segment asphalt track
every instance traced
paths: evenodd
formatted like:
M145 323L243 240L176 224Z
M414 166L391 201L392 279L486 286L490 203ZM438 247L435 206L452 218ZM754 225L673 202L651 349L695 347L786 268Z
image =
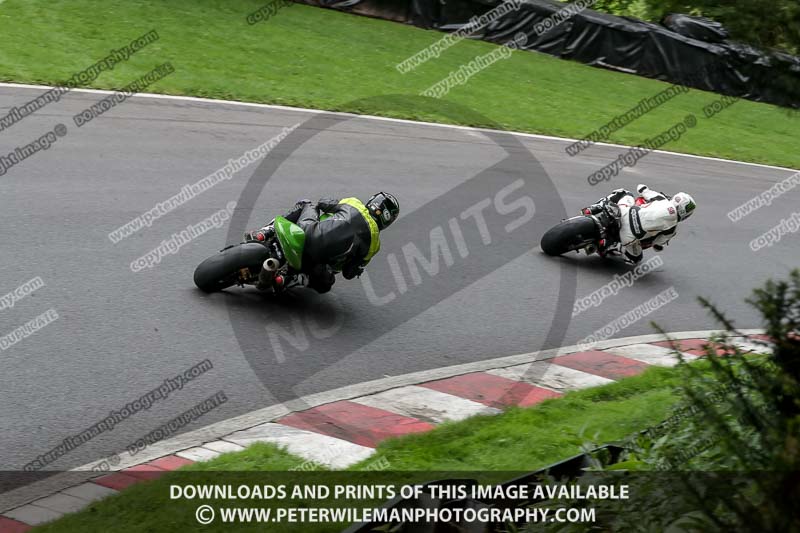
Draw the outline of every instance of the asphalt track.
M310 122L314 114L294 110L169 99L134 98L78 129L71 118L103 95L74 92L0 133L0 154L6 154L63 122L69 132L47 151L35 154L0 178L0 296L38 275L47 285L0 313L0 336L53 307L60 319L0 353L0 470L18 470L29 461L202 360L210 359L215 367L171 395L62 457L47 468L68 469L116 452L221 389L230 400L183 430L192 429L295 397L377 378L541 349L551 328L567 345L575 343L665 289L673 287L681 297L619 332L616 337L652 333L651 318L668 330L711 329L716 325L695 302L695 295L709 296L743 328L760 327L757 315L743 301L752 287L797 267L798 235L787 235L777 245L752 253L747 244L797 208L797 190L733 224L726 213L793 173L786 170L654 153L603 186L589 187L585 177L617 157L621 148L597 146L572 159L564 153L565 141L516 136L516 140L545 170L570 214L615 187L633 188L641 181L666 192L691 191L700 208L663 256L663 266L598 306L570 320L568 313L552 324L563 275L577 275L576 297L586 296L629 268L594 258L547 258L533 247L520 250L518 239L494 237L491 252L510 259L487 274L479 267L487 251L471 247L466 267L422 279L424 293L448 296L419 307L417 298L403 298L384 306L365 305L359 282L338 281L331 295L320 297L304 290L277 304L248 288L208 296L195 289L191 276L195 266L226 243L228 226L203 234L151 269L132 273L130 263L191 223L196 224L240 197L257 164L215 186L131 237L113 245L108 233L290 126L309 139L294 149L280 145L268 157L285 157L247 215L253 227L304 197L367 195L383 188L399 196L407 223L384 235L384 255L408 243L403 229L416 222L424 232L447 223L448 215L437 221L435 206L457 203L467 181L490 196L502 179L526 179L531 170L514 159L495 169L505 150L481 132L364 118ZM324 332L326 317L347 317L344 327L298 357L277 358L265 336L271 314L317 313ZM38 88L0 87L0 114L40 94ZM243 339L251 355L246 358L228 317L237 316L262 335ZM550 224L558 223L559 198L536 198L536 212ZM370 269L388 271L387 261L378 255ZM252 353L262 346L263 359L254 363ZM417 246L430 256L424 241Z

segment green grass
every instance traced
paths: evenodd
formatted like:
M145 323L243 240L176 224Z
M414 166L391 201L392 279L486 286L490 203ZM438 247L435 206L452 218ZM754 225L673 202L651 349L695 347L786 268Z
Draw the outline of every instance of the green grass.
M438 103L414 96L476 57L496 49L494 44L465 40L404 76L394 69L396 64L442 37L443 33L301 5L283 8L268 21L250 26L244 17L264 4L263 0L104 0L7 0L0 5L0 80L32 83L56 83L85 68L150 29L156 29L161 38L112 71L104 73L90 85L99 88L120 88L167 60L173 64L177 72L153 85L149 91L310 107L479 126L486 126L569 137L582 137L641 100L666 88L665 83L586 66L537 53L515 52L511 58L497 62L454 89ZM633 145L655 135L694 112L701 123L677 141L663 147L670 150L800 168L799 121L782 108L742 100L712 119L702 118L702 108L719 97L714 94L695 90L676 98L612 135L612 141Z
M680 370L653 367L643 374L600 387L573 392L527 409L511 409L500 415L475 417L461 422L444 424L427 433L407 436L383 442L373 457L342 472L285 472L304 464L303 460L271 445L257 444L241 452L223 455L212 461L192 465L153 481L136 485L121 494L99 502L82 511L35 530L45 533L112 531L116 532L185 531L194 523L194 510L202 501L169 500L169 485L175 483L231 483L316 483L419 482L456 476L476 477L485 482L499 482L513 477L509 472L521 473L537 469L581 452L581 445L589 441L608 442L622 439L667 418L671 406L678 401L676 390L682 375ZM328 528L298 524L291 526L284 524L279 531L339 531L342 525L332 525ZM347 501L350 507L378 504L378 500ZM369 472L370 465L389 465L387 472ZM279 502L257 502L273 509L287 504ZM216 523L202 531L223 531L225 527ZM326 502L301 502L302 506L324 506ZM252 524L240 530L265 530ZM345 506L343 502L327 501L328 505ZM230 506L245 505L240 502L230 502Z

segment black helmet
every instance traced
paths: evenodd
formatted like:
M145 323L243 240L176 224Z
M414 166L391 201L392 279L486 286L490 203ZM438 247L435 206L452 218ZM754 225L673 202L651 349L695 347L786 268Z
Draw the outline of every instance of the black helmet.
M375 220L380 230L384 229L393 223L395 219L399 216L399 204L397 200L393 195L383 192L379 192L371 197L365 204L370 213Z

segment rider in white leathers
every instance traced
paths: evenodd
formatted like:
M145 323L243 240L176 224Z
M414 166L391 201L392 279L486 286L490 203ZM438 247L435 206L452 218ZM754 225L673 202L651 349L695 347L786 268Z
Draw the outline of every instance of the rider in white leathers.
M638 263L643 259L642 240L648 240L656 251L661 251L676 234L678 223L688 218L694 212L696 205L692 197L686 193L680 192L671 197L652 190L644 184L637 185L638 199L630 192L624 189L617 189L600 202L607 205L612 213L618 217L620 230L619 234L620 240L617 251L623 254L626 260L631 263ZM615 249L613 247L602 251L604 254Z

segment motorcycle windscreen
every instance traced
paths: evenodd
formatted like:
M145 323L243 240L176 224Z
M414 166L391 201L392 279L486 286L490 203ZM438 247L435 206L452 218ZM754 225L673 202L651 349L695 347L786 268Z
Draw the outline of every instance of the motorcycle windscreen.
M279 216L275 218L274 226L275 231L284 254L289 265L296 270L300 270L302 265L302 259L305 241L305 233L302 228L283 217Z

